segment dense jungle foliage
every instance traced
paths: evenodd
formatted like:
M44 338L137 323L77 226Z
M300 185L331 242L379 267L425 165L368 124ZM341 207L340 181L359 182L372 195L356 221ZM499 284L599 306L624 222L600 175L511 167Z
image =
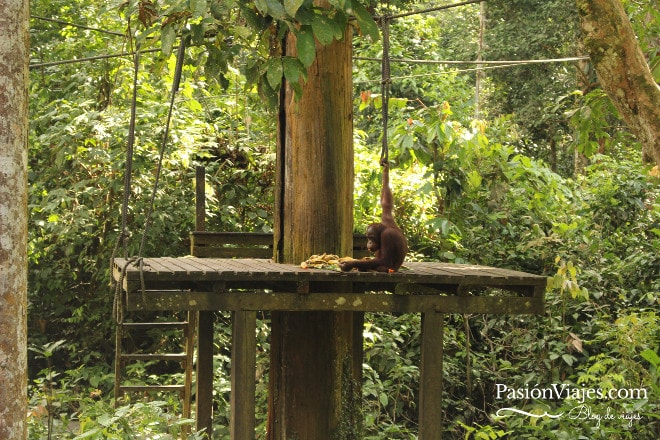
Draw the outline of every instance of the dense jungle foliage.
M397 18L391 27L392 93L388 128L397 218L411 245L410 259L483 264L549 276L544 316L449 315L445 327L444 381L445 437L452 439L656 439L660 437L660 174L641 162L641 148L624 126L585 61L572 61L478 69L474 64L424 64L405 60L522 60L572 57L581 54L573 0L489 0L483 46L479 45L479 4ZM180 256L188 254L188 234L194 227L194 166L206 166L208 230L271 231L277 117L271 101L282 77L304 81L305 58L269 62L270 38L277 38L269 18L311 2L262 0L253 2L75 2L32 0L29 177L29 244L30 438L176 438L191 421L179 419L180 402L169 394L113 406L114 329L110 261L115 252L135 255L144 233L147 256ZM408 439L416 437L420 317L368 314L364 330L364 439ZM364 33L355 35L354 88L355 118L355 221L358 231L378 216L380 134L382 127L379 58L383 51L365 14L382 12L384 4L366 4L355 12ZM218 312L216 326L215 437L228 439L230 318ZM180 17L191 17L186 31L190 40L150 226L145 229L173 78ZM624 1L643 50L658 77L660 14L653 0ZM128 222L129 248L117 249L134 73L137 79L137 124ZM263 315L258 328L258 438L264 438L268 368L268 317ZM176 383L181 375L167 366L139 363L130 371L136 383ZM567 393L549 398L540 392L554 387L615 393L611 399ZM334 39L337 24L311 18L310 30L319 39ZM162 348L175 344L171 335L151 334L138 343ZM429 1L388 2L393 12L429 8ZM143 51L136 73L131 55L98 57L132 51L139 41ZM475 79L483 74L480 96L481 118L475 120Z

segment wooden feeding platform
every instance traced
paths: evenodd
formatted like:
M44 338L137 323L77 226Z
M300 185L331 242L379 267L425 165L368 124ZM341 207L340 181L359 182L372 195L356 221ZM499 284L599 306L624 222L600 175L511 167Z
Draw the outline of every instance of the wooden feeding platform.
M197 336L196 411L197 428L212 433L213 329L211 311L233 311L232 364L241 367L231 369L231 439L253 439L255 423L255 383L256 349L255 332L257 311L318 311L420 313L422 317L419 410L419 439L442 439L442 369L444 313L494 314L543 314L547 277L510 270L483 266L432 262L407 262L400 271L393 273L361 272L343 272L325 269L304 269L299 265L274 263L270 258L255 258L272 255L272 234L250 234L193 232L191 236L191 257L144 258L137 262L119 258L114 260L113 276L122 286L122 303L127 311L199 311ZM354 255L363 255L364 249L359 247L363 241L356 237Z
M407 263L400 271L393 273L363 272L341 272L323 269L303 269L298 265L273 263L270 259L228 258L165 257L161 258L144 258L139 265L129 264L123 259L114 259L114 279L122 280L126 306L129 311L148 310L249 311L352 311L413 313L436 312L441 313L542 314L546 277L515 271L482 266L444 263ZM487 288L497 288L497 294L480 295Z

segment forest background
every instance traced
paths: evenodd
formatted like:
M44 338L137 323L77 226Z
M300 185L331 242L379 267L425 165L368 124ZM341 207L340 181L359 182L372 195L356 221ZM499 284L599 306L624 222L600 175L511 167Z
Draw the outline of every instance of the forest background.
M410 259L483 264L550 276L544 317L451 316L446 324L444 377L447 438L551 438L656 439L660 434L660 320L657 312L660 301L660 179L657 170L642 162L641 148L601 88L579 42L578 16L574 0L497 0L404 17L391 23L392 84L389 125L396 217L411 245ZM295 60L270 61L270 42L278 36L261 13L303 2L167 2L73 2L32 0L29 180L29 248L30 438L170 438L191 422L175 418L177 398L164 395L153 401L112 405L114 343L109 263L118 238L134 70L132 56L100 56L131 52L139 41L143 51L138 72L136 138L130 212L131 252L136 253L146 220L174 72L173 48L178 44L177 19L193 17L186 30L189 43L158 192L144 253L151 256L180 256L189 253L188 232L194 229L194 171L196 164L207 167L208 230L271 232L275 165L276 112L272 102L282 78L304 78L304 65ZM419 316L369 314L364 327L364 438L415 438L419 354ZM357 231L378 217L380 136L382 132L380 62L382 47L365 20L354 42L355 222ZM526 390L561 383L585 389L646 390L645 398L593 399L586 401L593 416L613 413L615 420L561 417L497 416L498 408L514 407L534 415L568 413L583 403L572 399L497 399L497 383ZM656 80L660 79L660 14L653 0L623 2ZM216 314L216 437L226 437L229 395L229 316ZM259 325L259 439L264 436L268 358L268 321L265 315ZM145 363L132 367L135 382L180 381L173 369ZM333 39L337 30L330 21L311 21L315 37ZM434 5L429 2L391 2L389 12L419 10ZM164 347L173 343L167 336L153 335L138 343ZM382 14L385 5L373 3L364 11ZM214 38L207 38L205 19L214 22ZM521 62L475 65L476 59ZM575 58L569 61L522 63L526 60Z

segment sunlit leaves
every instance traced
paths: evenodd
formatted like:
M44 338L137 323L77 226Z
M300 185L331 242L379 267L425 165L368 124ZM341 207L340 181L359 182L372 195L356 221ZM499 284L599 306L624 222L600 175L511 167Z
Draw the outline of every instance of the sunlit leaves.
M482 183L483 179L479 172L477 170L473 170L469 172L468 172L466 176L467 178L467 182L472 189L476 189L480 187Z
M646 360L654 367L657 369L660 369L660 357L655 351L650 349L646 349L641 352L640 355Z
M577 278L578 276L578 269L572 261L564 261L558 256L555 261L557 265L557 271L555 275L548 279L548 288L555 288L560 290L560 295L564 295L564 292L568 292L573 299L578 299L585 300L589 298L588 291L585 287L580 286Z

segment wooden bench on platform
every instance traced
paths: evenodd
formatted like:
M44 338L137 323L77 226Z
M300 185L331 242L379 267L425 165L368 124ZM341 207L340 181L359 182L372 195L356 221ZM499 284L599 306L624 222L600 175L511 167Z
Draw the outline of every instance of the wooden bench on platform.
M125 259L115 259L113 277L121 281L127 310L167 310L233 311L233 332L232 365L241 367L232 368L231 439L254 439L255 341L256 311L334 311L422 313L419 420L419 438L425 440L442 438L442 390L443 322L445 313L500 314L539 314L543 312L546 277L515 271L484 266L420 262L408 263L397 273L355 272L346 273L320 269L303 269L298 265L274 263L266 257L272 254L272 236L268 234L239 234L196 232L191 234L192 257L175 258L144 258L141 267L126 264ZM212 383L212 343L199 341L198 350L196 408L197 428L211 430L212 401L209 387ZM344 293L336 292L337 282L341 284ZM358 254L363 242L356 240ZM205 324L200 314L200 327Z

